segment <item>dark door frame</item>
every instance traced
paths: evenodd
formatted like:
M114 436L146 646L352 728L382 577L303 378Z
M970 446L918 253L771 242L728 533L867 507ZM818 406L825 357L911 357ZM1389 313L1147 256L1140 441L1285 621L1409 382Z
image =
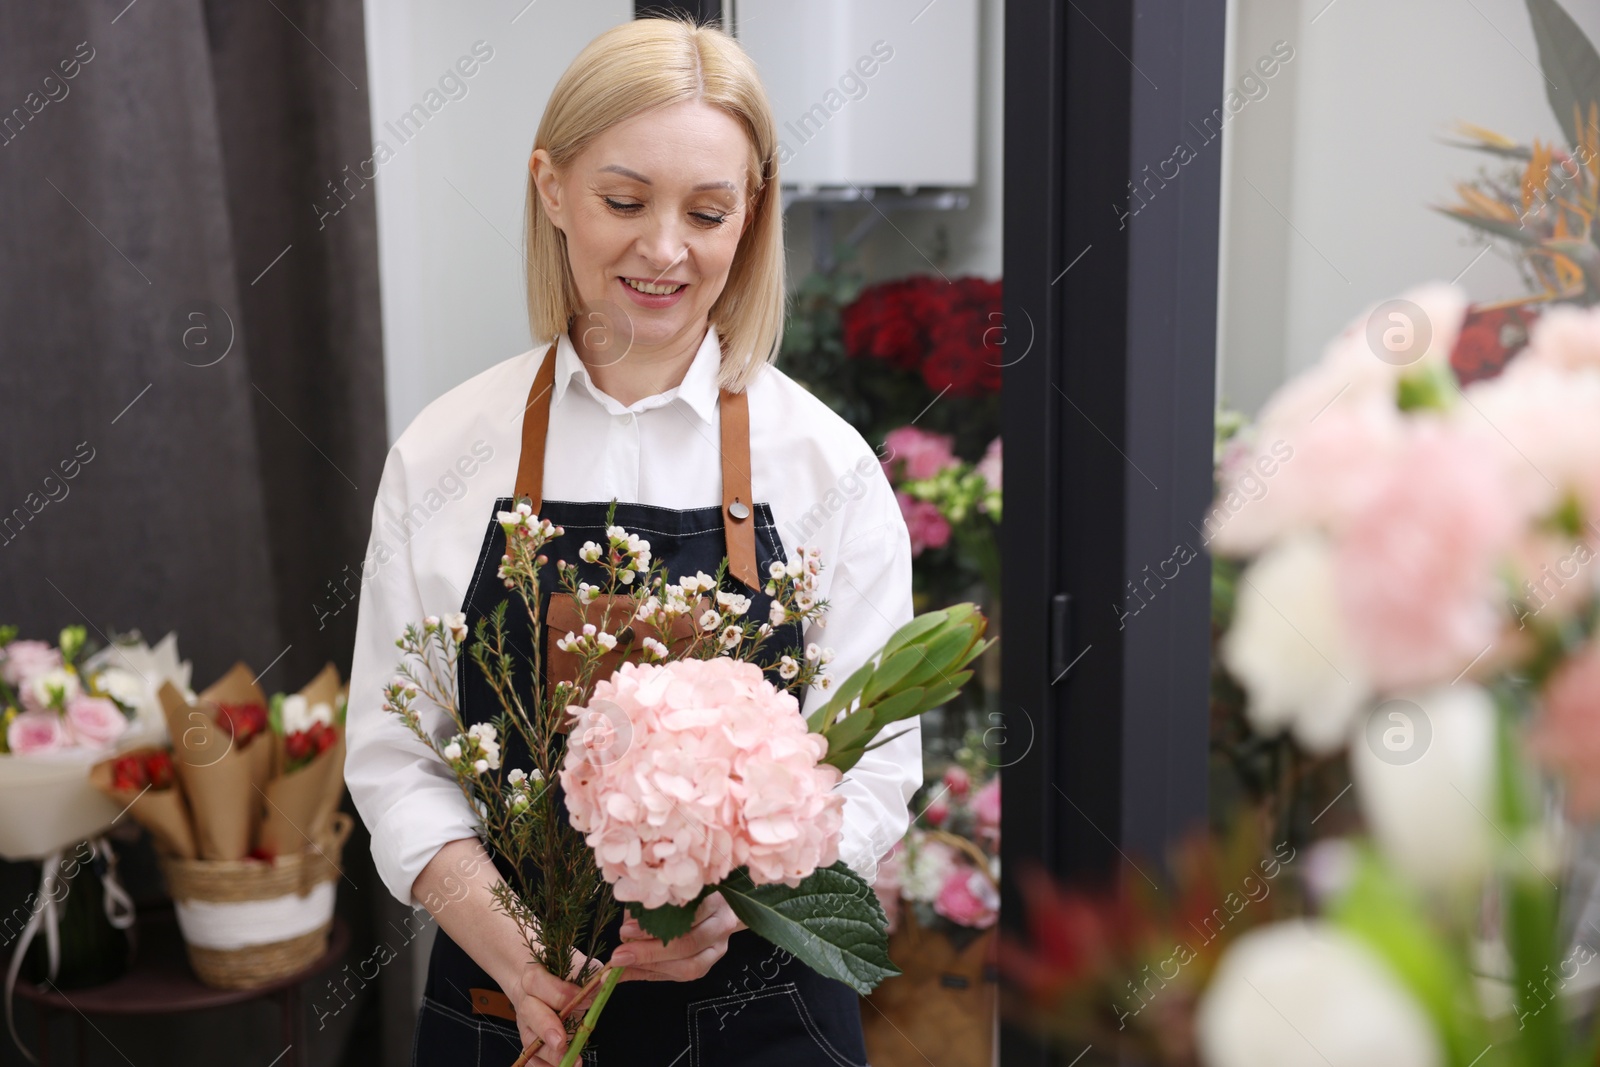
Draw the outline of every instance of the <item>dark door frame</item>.
M1223 92L1224 0L1006 0L1004 254L1005 314L1010 352L1003 390L1005 464L1003 697L1004 763L1003 861L1009 873L1035 862L1072 884L1100 884L1110 877L1159 879L1166 847L1205 820L1207 805L1210 568L1198 526L1211 494L1221 142L1202 139ZM1008 1026L1001 1037L1005 1067L1053 1062L1038 1044ZM1002 926L1022 933L1016 878L1008 878L1003 895Z

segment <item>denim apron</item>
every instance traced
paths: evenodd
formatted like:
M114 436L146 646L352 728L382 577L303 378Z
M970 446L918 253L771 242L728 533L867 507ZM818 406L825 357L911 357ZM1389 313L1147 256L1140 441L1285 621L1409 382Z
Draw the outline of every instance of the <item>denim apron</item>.
M605 1067L865 1067L859 996L845 984L823 976L749 930L730 936L726 953L702 978L689 982L629 981L617 985L583 1054L583 1064ZM719 400L724 505L684 510L618 502L613 523L649 540L653 558L665 562L671 580L701 571L714 575L724 556L729 559L728 585L753 599L748 618L765 619L771 599L762 592L770 563L787 560L769 505L751 499L747 396L722 390ZM414 1040L414 1067L509 1067L522 1049L513 1011L493 980L440 929L433 947ZM506 539L494 515L526 497L538 515L565 529L545 550L550 560L576 561L582 581L601 582L599 567L581 562L577 551L586 540L603 543L609 502L542 501L544 451L557 352L552 344L535 378L525 411L515 496L496 499L462 608L471 630L511 593L496 576ZM500 706L476 665L465 655L457 672L461 707L468 724L492 720ZM524 655L531 649L532 629L516 606L507 612L507 640ZM531 768L530 756L515 736L502 739L505 766ZM768 639L767 650L781 650L802 645L799 625L792 622ZM542 614L559 585L553 565L541 571ZM602 932L600 959L617 944L621 915ZM555 797L564 812L564 798L557 786ZM503 874L510 876L504 860L496 857Z

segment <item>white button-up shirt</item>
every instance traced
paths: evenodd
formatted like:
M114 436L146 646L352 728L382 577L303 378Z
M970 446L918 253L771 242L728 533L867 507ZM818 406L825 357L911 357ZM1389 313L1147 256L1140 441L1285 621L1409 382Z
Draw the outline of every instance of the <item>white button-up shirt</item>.
M395 898L410 905L414 880L442 845L476 835L477 821L449 771L394 714L381 710L383 688L394 677L400 654L394 642L408 623L460 610L498 497L512 495L519 458L523 410L548 342L488 369L435 400L418 415L389 451L377 493L361 591L348 709L346 778L353 800L371 834L376 869ZM794 559L798 545L821 550L820 595L830 603L823 627L809 626L805 641L834 649L828 675L842 682L912 616L911 552L907 528L874 452L854 428L777 368L764 368L748 388L752 495L770 506L785 551ZM545 500L634 502L678 510L721 506L719 372L721 349L712 326L678 387L626 406L597 389L565 333L559 339L545 458ZM871 882L879 860L907 830L908 804L922 777L920 724L891 727L905 734L866 754L835 788L846 797L840 858ZM448 733L446 715L419 702L425 724L436 737ZM827 694L812 690L805 705L814 708ZM478 669L464 658L459 670Z

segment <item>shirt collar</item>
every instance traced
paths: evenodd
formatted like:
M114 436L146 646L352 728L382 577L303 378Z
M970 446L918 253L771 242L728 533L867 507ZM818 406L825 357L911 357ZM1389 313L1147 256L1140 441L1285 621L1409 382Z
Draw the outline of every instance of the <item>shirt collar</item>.
M721 364L720 344L715 326L711 325L679 385L662 393L643 398L632 405L624 405L598 388L593 382L587 368L578 356L567 331L558 336L552 404L561 404L570 384L576 378L588 394L611 414L635 413L681 401L707 425L712 424L720 393L718 380Z

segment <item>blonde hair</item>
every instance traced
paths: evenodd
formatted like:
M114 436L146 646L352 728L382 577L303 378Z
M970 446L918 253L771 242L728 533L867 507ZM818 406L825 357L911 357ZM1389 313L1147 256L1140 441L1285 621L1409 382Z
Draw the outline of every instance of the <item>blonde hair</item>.
M746 196L750 220L741 237L724 289L708 313L722 350L720 386L736 392L744 389L764 365L775 360L783 333L785 292L781 205L778 187L777 141L771 109L752 60L732 37L719 29L676 18L643 18L621 24L598 35L573 61L554 87L537 132L533 149L546 149L556 167L564 167L610 126L646 111L686 101L700 101L723 110L739 121L751 144ZM530 332L535 340L553 338L566 329L581 306L566 250L566 238L547 215L530 173L525 204L525 262Z

